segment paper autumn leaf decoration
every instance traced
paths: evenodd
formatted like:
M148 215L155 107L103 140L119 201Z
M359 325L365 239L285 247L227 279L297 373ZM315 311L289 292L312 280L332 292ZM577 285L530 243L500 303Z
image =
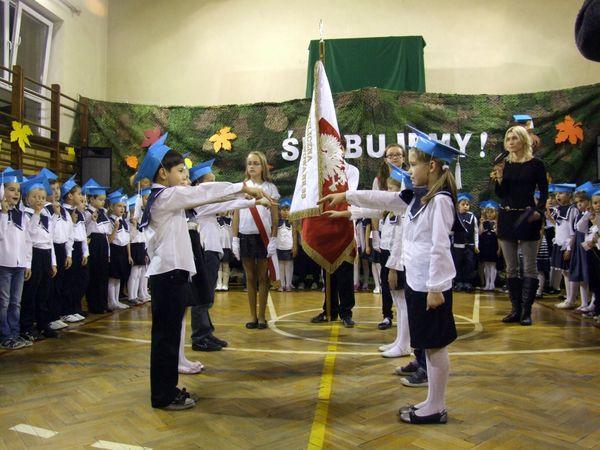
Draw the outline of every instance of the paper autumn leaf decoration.
M213 142L213 148L216 154L222 149L229 151L231 152L232 146L230 141L236 139L237 135L231 132L231 127L224 127L215 134L209 138L209 142Z
M583 141L584 134L581 126L581 122L575 122L573 118L569 115L566 115L564 121L556 125L558 132L555 138L555 143L559 144L564 142L568 140L570 144L575 144L579 141Z
M190 169L193 165L192 160L189 158L185 158L184 161L187 168Z
M144 136L144 138L141 144L141 147L144 148L150 147L153 143L157 141L161 135L161 130L157 127L153 129L146 130L143 132Z
M32 135L33 133L28 125L24 125L17 121L12 121L12 125L13 131L11 131L10 138L11 142L17 141L20 148L24 152L26 146L30 146L30 143L28 137Z
M68 146L67 148L66 146L67 154L67 158L65 158L69 161L74 161L76 156L74 147L70 146Z
M133 155L130 155L126 157L125 160L127 166L133 169L137 169L139 164L137 156Z

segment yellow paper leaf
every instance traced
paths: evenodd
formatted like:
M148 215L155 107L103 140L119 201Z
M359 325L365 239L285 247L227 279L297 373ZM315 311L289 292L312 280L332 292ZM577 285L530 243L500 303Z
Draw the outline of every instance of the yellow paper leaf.
M184 161L187 168L190 169L193 165L193 164L190 158L185 158Z
M65 158L69 161L74 161L76 156L74 147L70 146L68 146L67 148L66 146L67 154L67 158Z
M33 134L29 126L28 125L24 125L17 121L12 121L12 126L13 130L11 131L10 138L11 142L17 142L22 151L25 151L25 147L30 145L28 137Z
M231 132L231 127L223 127L215 134L209 138L209 142L213 142L213 148L216 154L222 149L230 151L232 149L232 145L230 141L237 138L236 134Z

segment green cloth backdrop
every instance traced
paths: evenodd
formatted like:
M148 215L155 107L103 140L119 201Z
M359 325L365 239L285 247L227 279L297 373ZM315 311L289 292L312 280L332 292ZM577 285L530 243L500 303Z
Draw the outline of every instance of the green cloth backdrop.
M426 44L422 36L415 36L397 37L387 37L348 39L337 39L325 40L325 63L330 86L333 93L344 92L369 87L400 91L406 91L425 92L425 76L423 50ZM308 62L306 96L311 98L312 94L314 64L319 58L319 40L312 40L309 46L309 57Z
M476 200L490 196L489 174L492 159L501 149L504 134L513 113L527 113L532 115L541 144L536 154L543 159L555 181L579 182L596 177L596 156L600 131L600 84L564 90L514 95L460 95L406 92L368 88L333 95L341 134L359 134L363 139L363 152L368 135L373 135L373 148L378 149L378 134L384 133L387 143L396 142L396 133L407 131L406 124L413 124L429 133L474 133L466 148L467 158L462 158L463 185L475 194ZM239 181L243 178L245 155L253 149L265 152L273 170L274 181L284 195L291 195L295 184L298 161L286 161L282 156L282 143L290 134L300 142L303 135L311 99L300 99L283 102L209 107L160 106L105 102L90 99L89 141L91 146L113 147L113 178L115 185L129 188L129 177L135 172L123 163L126 156L135 155L142 159L146 151L140 147L144 130L156 127L169 132L168 145L181 152L190 152L194 163L216 157L214 171L219 181ZM584 142L555 144L556 126L568 114L583 125ZM360 186L369 188L382 162L382 158L370 158L364 152L362 158L351 160L361 171ZM225 125L238 135L231 151L222 150L215 154L209 138ZM489 134L485 147L485 157L480 157L480 135L483 131Z

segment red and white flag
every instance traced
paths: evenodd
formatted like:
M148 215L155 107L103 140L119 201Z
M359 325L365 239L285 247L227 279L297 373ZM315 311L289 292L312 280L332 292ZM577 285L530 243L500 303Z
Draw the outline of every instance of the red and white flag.
M334 208L317 205L317 200L330 193L343 192L348 190L348 183L344 158L344 151L340 135L331 91L322 61L316 61L314 71L314 81L312 101L303 141L303 146L295 189L290 212L291 219L303 219L302 236L302 247L307 254L329 273L335 271L343 261L353 262L355 249L353 223L346 219L333 220L321 215L322 211L330 209L346 210L348 205L341 205Z

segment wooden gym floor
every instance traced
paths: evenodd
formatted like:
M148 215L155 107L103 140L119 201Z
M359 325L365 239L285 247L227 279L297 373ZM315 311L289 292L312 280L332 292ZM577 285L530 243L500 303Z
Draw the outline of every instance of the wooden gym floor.
M186 348L188 358L202 361L207 369L200 375L180 375L180 385L202 397L194 409L172 413L149 407L149 351L150 305L146 305L106 316L94 316L54 340L45 340L23 350L0 352L0 449L64 449L103 448L111 449L156 448L243 449L247 448L290 449L318 448L343 449L358 447L368 449L427 448L600 448L600 329L573 313L553 310L554 298L534 306L534 327L507 326L499 322L509 305L504 294L456 294L455 311L460 337L450 348L452 368L447 394L449 421L447 425L417 426L397 422L397 408L426 398L426 388L404 388L392 370L410 358L384 359L378 355L377 347L394 339L395 329L380 331L375 327L380 318L379 296L365 293L357 294L356 329L346 329L338 325L307 323L321 306L321 292L272 293L269 308L271 327L267 330L246 330L242 325L248 320L245 292L218 293L212 313L218 336L229 341L231 347L220 352L198 353Z

